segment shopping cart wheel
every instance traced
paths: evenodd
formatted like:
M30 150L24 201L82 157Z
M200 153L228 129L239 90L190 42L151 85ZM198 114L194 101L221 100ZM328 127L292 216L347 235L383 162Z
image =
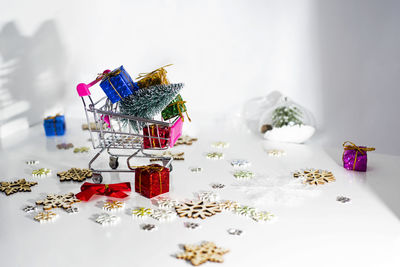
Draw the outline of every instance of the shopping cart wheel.
M119 157L111 156L110 155L109 162L109 166L113 169L117 169L119 165L118 158Z
M93 173L92 180L94 183L98 184L102 183L103 179L102 175L99 173Z

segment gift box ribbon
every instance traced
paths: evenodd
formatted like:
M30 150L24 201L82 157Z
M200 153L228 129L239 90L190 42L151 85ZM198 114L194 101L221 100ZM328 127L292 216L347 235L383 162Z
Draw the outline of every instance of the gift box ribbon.
M184 118L182 114L181 107L182 106L187 102L185 101L182 100L178 101L171 103L167 106L167 108L171 106L177 105L178 112L180 117L181 117L182 121L184 121ZM185 113L189 121L190 123L191 121L191 120L187 112L187 108Z
M155 164L155 165L142 166L138 166L135 168L140 168L141 170L139 174L139 193L143 193L142 192L141 178L143 171L148 171L149 175L151 175L151 171L155 171L157 172L159 176L160 192L161 194L162 192L162 184L161 171L165 168L159 165Z
M141 81L145 79L152 79L154 75L155 76L160 78L161 84L169 84L169 82L166 76L167 71L164 68L174 65L172 64L168 64L153 71L148 73L140 73L136 79L140 81ZM149 87L148 86L147 82L145 87Z
M128 77L127 77L125 73L120 70L122 69L118 69L111 71L112 72L98 74L98 78L97 76L96 80L101 78L103 80L107 79L110 84L114 90L121 99L123 99L123 98L119 93L111 82L110 79L110 77L114 77L117 76L122 73L128 81L130 81L131 85L134 86Z
M359 152L363 155L368 151L375 151L375 148L371 147L360 147L349 141L347 141L343 143L343 146L344 150L356 150L356 152L353 165L353 170L355 170L356 163L358 154ZM344 157L344 153L343 151L342 160Z
M103 195L118 198L124 198L128 196L125 192L130 192L131 190L131 185L129 182L112 184L96 184L85 182L81 187L81 192L80 192L75 196L79 199L83 201L88 201L92 196L97 195Z
M54 129L55 133L55 135L59 135L57 134L56 119L58 117L62 115L58 113L59 114L57 114L54 116L49 116L44 119L47 120L53 120Z

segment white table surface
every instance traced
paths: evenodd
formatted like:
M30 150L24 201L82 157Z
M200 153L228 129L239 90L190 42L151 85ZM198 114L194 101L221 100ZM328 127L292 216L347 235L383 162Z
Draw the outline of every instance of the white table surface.
M104 227L93 221L94 216L103 212L98 203L107 197L99 197L90 202L75 204L81 211L77 214L68 214L59 208L55 210L60 216L54 223L41 224L33 220L33 216L22 211L23 207L45 197L47 193L79 192L81 183L60 183L55 173L74 167L85 167L95 152L92 148L90 154L75 154L70 150L58 150L55 145L62 142L71 142L76 146L87 145L88 132L80 131L81 121L67 120L68 132L64 137L46 138L41 125L35 126L28 131L3 140L0 161L0 180L7 181L23 178L39 182L29 193L18 193L8 196L0 193L0 266L8 267L17 266L41 267L52 266L190 266L186 261L175 259L174 254L182 251L180 244L214 241L218 246L230 249L221 266L362 266L400 266L400 236L399 157L381 155L377 152L369 153L368 173L361 173L344 170L340 164L341 148L327 152L318 146L269 143L246 131L244 126L235 123L210 120L202 124L198 121L192 123L199 141L191 146L179 146L171 150L185 152L185 162L174 162L174 169L171 175L171 190L169 196L179 199L194 199L195 193L204 190L211 190L210 184L214 182L226 184L225 188L218 191L223 199L235 200L243 204L254 205L259 209L272 212L279 218L273 223L261 224L229 212L223 212L205 220L197 220L178 218L171 222L160 223L150 218L145 222L157 224L159 231L147 232L140 229L141 222L131 218L127 211L117 214L121 217L120 224ZM268 179L279 183L279 179L288 179L293 170L310 167L331 170L337 178L336 182L321 186L309 193L292 195L284 190L280 194L276 187L259 192L239 190L241 184L233 178L230 159L243 158L252 162L250 169L256 173L256 179ZM212 142L221 140L230 142L230 148L220 150L226 154L223 160L207 160L204 153L216 150L210 146ZM134 182L134 173L104 174L104 183ZM133 192L126 200L127 208L138 206L154 207L149 200ZM54 174L46 178L31 178L31 171L40 167L51 168ZM269 157L265 151L270 148L284 149L288 154L280 158ZM202 227L196 230L186 229L182 224L187 221L197 221ZM230 236L225 230L231 227L244 230L244 236ZM335 201L338 195L350 197L351 201L345 204ZM41 163L33 167L26 165L25 160L36 159ZM192 166L202 167L205 171L196 174L189 171ZM108 160L105 156L98 164L108 167ZM202 266L220 266L216 263L207 263Z

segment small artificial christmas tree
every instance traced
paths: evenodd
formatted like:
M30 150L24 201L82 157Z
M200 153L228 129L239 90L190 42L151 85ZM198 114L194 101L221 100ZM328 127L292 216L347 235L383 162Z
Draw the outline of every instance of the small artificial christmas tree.
M156 85L140 89L129 96L125 98L120 101L120 110L122 114L138 117L142 118L151 119L157 114L161 112L177 95L183 86L182 82L177 84ZM131 124L132 128L137 131L142 130L138 128L136 122ZM141 128L143 127L143 123L138 126Z
M302 117L302 113L300 109L294 106L282 106L277 108L273 111L272 118L272 125L275 127L280 128L284 126L304 125L301 119Z

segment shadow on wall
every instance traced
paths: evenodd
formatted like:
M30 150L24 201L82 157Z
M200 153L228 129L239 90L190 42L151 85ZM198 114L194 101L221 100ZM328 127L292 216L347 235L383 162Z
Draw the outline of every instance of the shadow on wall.
M3 26L0 32L0 54L1 58L0 79L1 84L0 89L0 146L1 144L1 138L38 123L42 122L45 111L53 107L65 96L65 63L66 59L65 52L55 22L51 20L43 22L32 36L23 36L19 30L15 22L9 22Z
M400 82L400 17L397 13L400 9L400 1L390 0L384 2L377 0L351 0L347 1L316 1L316 22L319 53L320 86L323 104L322 117L324 135L327 139L322 141L334 147L339 147L345 141L349 140L359 145L376 147L378 153L400 155L400 142L398 142L398 133L400 129L400 121L398 117L400 110L398 103L400 96L399 86Z
M359 145L376 147L377 151L372 153L368 171L364 176L369 185L384 203L400 218L399 198L398 189L398 180L394 171L384 176L386 181L369 179L368 175L376 169L381 168L380 173L386 172L389 163L382 160L378 163L373 161L374 153L392 154L400 155L400 145L398 141L400 105L398 103L400 96L399 86L400 82L400 17L397 13L400 9L400 1L389 0L384 2L377 0L350 0L348 1L316 1L316 9L318 29L317 33L319 45L321 92L323 104L323 130L327 140L323 140L332 146L339 148L343 142L349 140ZM340 155L334 155L334 159L340 159ZM364 174L353 174L361 177Z

